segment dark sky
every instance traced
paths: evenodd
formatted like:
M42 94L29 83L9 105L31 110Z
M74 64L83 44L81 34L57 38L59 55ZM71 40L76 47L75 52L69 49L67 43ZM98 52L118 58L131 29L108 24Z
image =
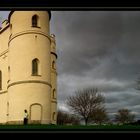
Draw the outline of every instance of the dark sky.
M82 89L86 87L97 87L105 97L106 101L106 108L109 114L112 115L117 112L118 109L126 108L131 110L136 115L136 119L140 119L140 91L136 90L137 85L136 81L140 75L140 11L61 11L52 11L51 28L51 33L55 33L56 37L58 60L57 59L58 78L58 107L67 110L67 106L65 105L65 101L68 96L72 94L78 89ZM5 16L7 18L7 13L0 11L0 21L4 20Z

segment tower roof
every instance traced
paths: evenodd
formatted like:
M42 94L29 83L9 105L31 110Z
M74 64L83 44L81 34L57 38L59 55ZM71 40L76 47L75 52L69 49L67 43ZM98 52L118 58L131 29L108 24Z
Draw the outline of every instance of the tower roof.
M11 15L16 11L14 10L13 10L9 13L8 20L10 22ZM49 10L45 11L48 12L49 16L49 21L51 18L51 11Z

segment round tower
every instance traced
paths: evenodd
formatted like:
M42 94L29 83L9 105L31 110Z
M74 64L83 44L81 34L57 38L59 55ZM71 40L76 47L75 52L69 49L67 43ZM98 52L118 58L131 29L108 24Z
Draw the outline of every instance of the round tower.
M49 22L51 15L49 11L14 11L9 14L10 30L11 34L9 38L9 64L8 69L9 73L8 90L9 106L8 111L9 109L9 113L8 119L9 123L23 123L24 111L26 109L29 115L29 123L36 123L47 124L52 123L52 107L51 95L52 87L55 87L51 81L51 54L51 44L52 38L50 35L49 26ZM57 123L54 120L53 123Z

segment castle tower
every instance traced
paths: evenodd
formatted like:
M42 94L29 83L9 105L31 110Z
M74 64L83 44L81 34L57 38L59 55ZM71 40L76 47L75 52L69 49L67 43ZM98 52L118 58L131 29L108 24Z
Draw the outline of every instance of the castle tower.
M23 123L23 117L25 108L29 114L29 123L56 124L56 118L57 114L56 107L57 102L56 101L56 90L57 92L56 85L56 60L57 56L55 50L55 37L50 35L49 26L49 22L51 15L49 11L12 11L9 15L9 32L10 32L8 44L8 67L7 65L8 70L7 91L7 121L10 123Z

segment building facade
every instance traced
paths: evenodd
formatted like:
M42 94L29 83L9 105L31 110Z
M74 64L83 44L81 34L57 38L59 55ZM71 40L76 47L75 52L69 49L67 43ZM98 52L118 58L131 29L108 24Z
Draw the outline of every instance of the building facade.
M0 29L0 123L19 124L23 123L24 111L26 109L29 115L28 122L31 123L52 124L56 124L57 112L57 88L56 79L57 81L56 62L57 56L56 51L55 36L50 34L49 22L51 18L51 14L50 11L11 11L9 15L8 20L3 21L2 26Z

